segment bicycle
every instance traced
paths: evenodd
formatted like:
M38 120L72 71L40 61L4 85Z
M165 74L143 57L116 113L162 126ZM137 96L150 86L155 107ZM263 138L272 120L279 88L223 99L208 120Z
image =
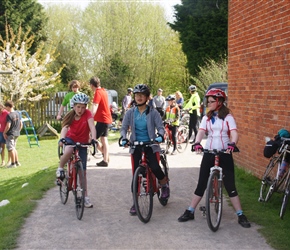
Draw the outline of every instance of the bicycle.
M76 210L76 215L79 220L81 220L83 215L84 209L84 205L86 186L83 166L82 161L79 155L79 149L82 147L88 147L93 145L94 151L93 153L95 154L96 150L95 144L88 143L86 144L82 144L78 142L74 144L70 143L64 142L64 146L63 148L59 146L59 155L61 156L65 147L73 147L73 152L71 157L66 165L68 169L64 169L65 175L64 179L59 181L60 188L59 188L61 203L66 204L69 195L69 191L72 191L74 195L75 206Z
M148 223L152 215L153 209L153 196L156 194L161 205L166 206L168 202L168 199L163 199L161 196L161 187L158 182L158 180L152 172L147 159L145 151L145 148L154 145L154 142L150 141L151 142L139 142L137 141L133 143L129 143L129 146L132 147L141 146L142 154L141 159L138 166L135 171L133 178L133 198L138 218L144 223ZM169 180L168 176L169 168L164 150L160 154L160 160L162 165L163 171L168 180L168 186L169 184ZM122 146L120 142L122 141L119 139L119 145Z
M283 219L285 214L287 205L289 200L290 188L290 169L288 169L287 173L284 175L286 176L284 184L284 192L283 196L282 201L280 212L280 214L279 214L281 219Z
M288 150L289 142L290 144L290 139L288 138L281 138L282 142L282 143L278 150L276 154L274 154L270 160L269 164L268 164L264 173L261 181L260 194L258 201L263 202L267 202L271 197L274 192L283 191L283 189L281 190L280 188L285 179L286 175L286 174L281 178L279 175L279 170L281 163L285 158L287 153L290 153L290 147Z
M180 153L184 152L186 149L189 143L189 139L188 137L189 133L188 126L186 125L181 125L177 128L176 145L176 150ZM173 147L172 132L169 128L170 125L171 127L171 121L165 121L165 131L164 138L165 148L165 152L166 154L169 153L169 148L172 147Z
M215 158L214 162L214 166L210 168L210 172L207 184L206 195L206 203L205 207L200 207L200 212L201 210L206 217L208 226L214 233L218 230L221 220L222 216L223 198L223 173L222 168L219 164L220 153L228 153L226 149L220 150L213 149L213 150L204 149L203 152L208 153L214 154ZM236 146L234 152L239 152L239 150ZM194 149L192 146L192 152Z

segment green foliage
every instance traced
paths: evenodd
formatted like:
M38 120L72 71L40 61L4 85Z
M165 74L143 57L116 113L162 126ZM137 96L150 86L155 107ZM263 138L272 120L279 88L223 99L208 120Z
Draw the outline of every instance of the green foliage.
M182 44L182 51L186 54L188 62L187 63L188 68L191 75L195 75L199 70L199 66L205 65L205 59L210 58L214 60L218 60L220 55L227 53L227 40L228 18L228 0L217 1L215 0L182 0L182 5L174 5L176 21L169 24L172 29L180 33L180 40Z
M202 92L202 97L209 85L215 82L226 82L228 81L227 74L227 58L222 58L222 56L218 62L214 61L213 59L209 59L205 60L205 65L203 66L199 66L199 71L196 76L192 77L193 82L198 86L198 89L201 94Z
M21 40L25 40L23 34L29 31L34 38L31 46L29 50L31 54L35 53L39 44L47 39L45 31L45 26L47 21L47 17L41 4L38 3L34 0L2 0L0 3L0 27L2 27L0 34L4 40L9 40L9 34L4 28L7 24L10 25L15 34L21 26L23 30Z
M49 39L56 47L59 54L57 65L65 64L68 70L63 72L66 76L62 75L63 83L73 77L82 81L86 81L95 75L101 78L102 86L109 89L115 89L121 98L126 93L127 87L133 87L138 83L148 83L154 93L160 86L166 94L189 85L189 76L185 67L186 58L181 49L177 33L168 27L163 7L139 0L127 2L122 1L117 3L112 0L102 2L97 1L91 2L85 10L79 10L67 5L54 4L45 9L49 17L48 30Z

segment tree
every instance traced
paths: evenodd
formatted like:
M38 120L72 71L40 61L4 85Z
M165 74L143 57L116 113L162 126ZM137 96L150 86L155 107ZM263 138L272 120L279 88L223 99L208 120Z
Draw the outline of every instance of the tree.
M227 40L228 18L228 0L206 0L208 1L200 0L182 0L182 5L174 5L176 21L169 24L172 29L179 32L183 51L187 57L187 66L191 75L195 75L199 71L199 67L205 65L206 58L210 58L213 60L219 60L221 55L227 55Z
M32 42L31 38L27 38L27 42L19 40L21 29L19 31L17 37L10 28L10 41L5 41L0 35L0 70L7 71L13 71L12 75L5 76L5 81L1 80L1 92L5 97L0 99L9 99L17 103L27 100L30 101L37 101L41 99L43 93L54 87L54 82L56 82L62 69L60 69L56 73L48 71L48 67L54 59L53 56L53 52L47 55L43 58L42 54L43 46L40 46L34 54L31 57L28 52L29 47Z
M24 34L28 31L30 31L30 34L34 36L33 43L30 47L29 50L31 54L36 52L38 46L41 42L46 41L45 27L47 19L44 9L41 4L38 3L34 0L0 0L0 27L4 27L9 24L11 28L16 34L21 25ZM5 29L1 29L0 34L4 40L9 40L9 33L5 33ZM23 36L21 40L26 40Z

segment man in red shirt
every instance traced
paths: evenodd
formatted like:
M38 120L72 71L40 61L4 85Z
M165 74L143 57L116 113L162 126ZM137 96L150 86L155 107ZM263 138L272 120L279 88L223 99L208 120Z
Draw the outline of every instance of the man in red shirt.
M94 92L94 96L92 109L92 113L94 117L94 121L96 121L96 133L97 133L96 137L101 139L102 146L101 150L103 154L103 159L101 162L97 163L97 166L100 166L107 167L109 162L109 151L108 153L109 146L107 136L108 138L108 132L109 126L112 122L112 119L108 101L108 96L106 90L103 88L101 88L100 79L97 77L92 77L90 80L90 86L91 88Z

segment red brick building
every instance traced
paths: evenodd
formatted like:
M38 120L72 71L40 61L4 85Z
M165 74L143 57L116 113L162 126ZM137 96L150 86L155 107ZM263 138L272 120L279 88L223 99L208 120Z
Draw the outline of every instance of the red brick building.
M263 150L265 143L265 136L273 137L281 127L290 130L290 1L282 0L229 0L228 60L229 108L232 110L238 126L240 138L238 144L241 152L235 155L235 160L236 164L247 169L260 178L263 173L268 160L263 157Z

